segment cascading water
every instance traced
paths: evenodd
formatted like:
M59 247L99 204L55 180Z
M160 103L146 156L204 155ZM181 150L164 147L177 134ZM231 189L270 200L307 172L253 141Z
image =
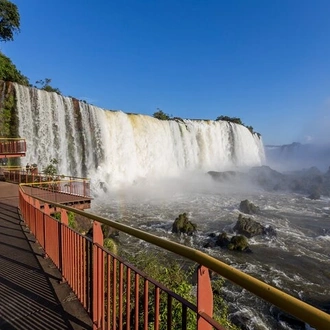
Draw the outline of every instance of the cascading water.
M20 136L26 138L27 144L26 162L36 163L43 168L54 158L58 159L60 173L82 176L88 176L98 180L114 184L120 182L130 183L140 178L153 177L163 177L176 175L185 170L199 170L203 171L227 169L233 167L260 165L264 159L264 151L262 141L256 134L252 134L244 126L222 121L193 121L189 120L175 121L163 121L144 115L126 114L119 111L107 111L70 98L47 92L14 84L16 92Z

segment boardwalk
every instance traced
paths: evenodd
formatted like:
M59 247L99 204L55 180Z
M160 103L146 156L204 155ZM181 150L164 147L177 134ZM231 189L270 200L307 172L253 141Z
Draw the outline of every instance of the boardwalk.
M50 260L42 257L43 250L34 240L20 220L18 210L18 185L0 182L0 329L51 329L55 330L64 329L91 329L91 320L69 288L67 284L60 284L60 274Z

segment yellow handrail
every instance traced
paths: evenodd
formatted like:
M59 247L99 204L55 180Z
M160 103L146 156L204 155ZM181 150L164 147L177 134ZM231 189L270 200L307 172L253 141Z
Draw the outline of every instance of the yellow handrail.
M27 140L24 138L0 138L0 141L3 141L1 140L6 141L12 141L23 140Z
M174 242L168 241L148 233L111 220L64 205L45 200L41 198L33 197L43 202L54 206L59 207L107 225L133 236L177 254L203 265L219 274L234 283L251 292L261 298L277 306L282 310L298 318L312 326L318 329L330 330L330 315L284 292L226 264L200 251ZM19 186L24 191L24 183Z

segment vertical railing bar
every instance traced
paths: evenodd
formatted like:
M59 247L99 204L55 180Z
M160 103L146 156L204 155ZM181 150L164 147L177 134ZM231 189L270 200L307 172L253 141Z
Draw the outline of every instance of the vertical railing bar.
M89 283L89 291L88 289L89 295L89 312L92 313L93 309L93 298L92 300L93 294L93 282L94 278L93 273L93 248L94 244L91 242L89 242L89 257L88 274L87 279L89 278L91 279Z
M101 304L100 308L101 318L101 322L102 330L105 330L105 318L104 301L105 299L104 294L104 290L105 274L104 263L105 257L107 254L106 252L100 249L101 255L100 263L102 263L102 270L100 278L101 280L99 286L100 284L100 288L99 292L101 293Z
M155 304L154 309L155 307L154 318L154 328L155 330L159 330L159 316L160 298L160 288L157 286L155 286Z
M82 237L79 235L77 235L77 251L78 255L77 271L77 275L78 279L77 288L78 295L80 299L78 300L82 301L81 287L82 283L82 270L81 272L82 266Z
M135 308L135 323L134 328L135 330L139 330L139 274L135 273Z
M72 284L73 292L77 294L77 281L76 283L77 275L77 271L76 267L77 261L77 248L76 239L76 235L73 231L69 229L72 235L73 247L72 253L73 257L72 271L73 273L73 282Z
M182 330L186 330L187 328L187 307L184 303L180 304L182 305Z
M87 309L86 298L86 294L85 287L87 287L86 278L86 259L87 255L86 250L86 239L82 239L82 278L82 285L81 290L83 305L85 309Z
M110 330L111 322L111 306L113 303L111 300L111 258L110 254L107 254L107 330Z
M68 253L69 259L69 273L70 271L69 278L69 283L71 287L72 285L72 277L73 273L72 260L73 259L72 254L72 232L67 228L69 227L65 226L67 233L68 231L69 241L69 247L68 251L71 251L71 253Z
M126 329L130 329L130 311L131 287L131 270L128 266L127 268L126 289Z
M167 329L170 330L172 329L172 295L171 297L168 293L167 296L168 294L167 305Z
M117 298L117 292L116 288L117 284L116 278L117 276L116 271L117 273L117 261L114 257L113 260L113 268L112 277L113 275L112 282L112 324L113 322L112 326L113 330L116 330L116 316Z
M148 288L148 284L149 282L146 278L144 281L144 329L147 330L148 330L148 313L149 315L148 309L149 301Z
M119 264L119 314L118 312L119 318L119 330L122 330L123 322L122 316L123 310L123 273L123 265L121 261Z

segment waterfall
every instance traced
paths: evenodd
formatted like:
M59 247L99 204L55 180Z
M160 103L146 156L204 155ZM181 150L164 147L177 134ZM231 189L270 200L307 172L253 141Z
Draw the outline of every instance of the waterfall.
M246 127L224 121L178 120L162 121L146 115L128 114L118 111L108 111L68 97L15 84L20 136L26 138L27 144L26 163L38 163L40 169L48 165L53 157L59 161L58 167L61 174L92 177L108 183L133 182L139 178L177 176L183 171L194 171L225 170L235 167L254 166L261 165L264 160L264 150L261 138L251 133Z

